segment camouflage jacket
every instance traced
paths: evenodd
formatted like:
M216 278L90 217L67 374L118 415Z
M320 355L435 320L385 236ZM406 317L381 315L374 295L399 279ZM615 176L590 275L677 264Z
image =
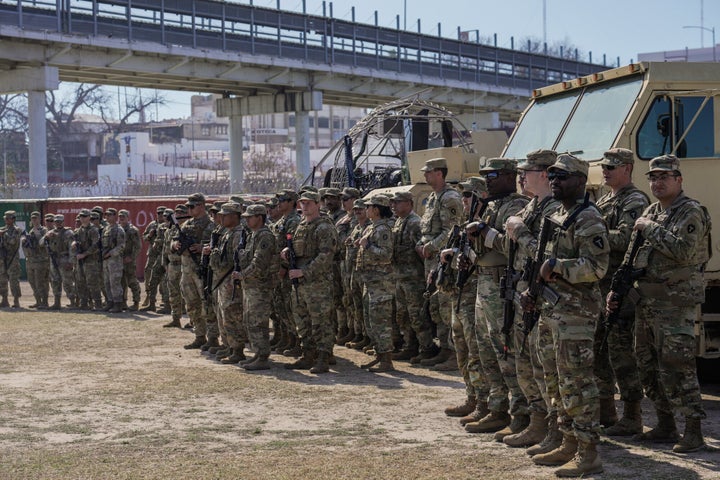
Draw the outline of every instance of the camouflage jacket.
M25 233L25 239L22 243L22 249L28 262L47 262L49 257L45 243L42 241L48 229L42 225L37 228L29 231Z
M161 229L165 228L164 222L160 221L156 219L150 222L145 229L142 238L149 243L147 254L149 257L160 255L162 248L162 239L158 242L159 237L161 237Z
M410 214L403 218L397 218L392 229L394 245L393 252L393 261L395 268L396 277L413 278L418 278L423 279L424 275L424 263L422 258L416 253L415 248L421 237L420 225L421 219L415 212L410 212Z
M350 213L347 213L339 219L335 224L338 234L338 250L336 256L336 260L344 260L346 247L345 242L348 237L357 223L356 216Z
M0 255L2 255L4 261L8 264L19 257L19 252L21 237L23 234L23 230L16 226L9 227L5 226L0 229L4 233L0 237Z
M540 201L536 196L516 215L523 219L523 226L519 227L516 232L517 244L518 249L517 251L515 268L522 268L526 258L535 258L542 218L553 214L561 207L561 203L549 195Z
M463 208L461 195L447 184L441 192L432 192L428 197L424 213L421 220L421 237L416 246L420 246L429 245L432 253L436 253L443 249L453 227L462 223L462 216Z
M305 282L331 282L334 257L337 247L337 231L328 216L321 215L309 222L304 217L296 229L293 239L293 244L297 259L297 268L302 269Z
M368 241L366 246L360 246L358 251L356 268L358 272L378 274L386 276L393 273L393 245L394 245L392 228L393 222L391 219L379 219L370 223L363 233L362 238L366 238Z
M180 230L194 240L194 243L201 244L207 244L210 240L211 235L215 227L214 221L213 223L210 218L207 214L197 218L191 218L183 223ZM200 254L193 256L188 248L182 254L183 257L191 257L194 261L199 262L200 260ZM178 239L179 237L174 238Z
M125 230L118 224L116 224L111 226L109 225L103 228L102 239L103 256L106 255L113 257L121 256L125 246Z
M489 228L484 240L480 236L476 244L477 260L477 264L481 266L501 266L506 264L507 260L506 256L507 248L505 244L505 235L501 235L504 231L504 225L509 217L515 215L525 207L530 202L528 198L520 194L513 192L506 196L490 202L481 219Z
M135 226L129 223L124 227L125 235L125 244L122 256L125 257L129 257L133 259L136 259L140 252L141 247L141 243L139 231Z
M272 289L277 281L278 260L277 249L275 243L275 237L267 227L263 227L251 234L244 249L239 252L239 264L242 274L242 283L244 287Z
M84 253L88 254L82 261L89 262L97 262L100 260L99 245L100 234L97 228L94 225L90 224L86 227L81 226L76 230L74 235L75 243L75 254Z
M370 221L368 219L363 225L357 224L350 233L346 241L345 259L348 272L352 272L356 270L357 255L359 248L355 246L355 241L361 238L366 228L370 225Z

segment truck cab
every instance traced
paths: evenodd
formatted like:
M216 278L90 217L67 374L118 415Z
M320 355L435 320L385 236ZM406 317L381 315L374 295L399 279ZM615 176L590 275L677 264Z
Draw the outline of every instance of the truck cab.
M570 153L590 163L588 188L597 197L604 191L599 161L606 150L615 147L627 148L636 153L632 181L653 199L645 174L651 158L664 154L675 154L680 160L686 194L697 200L709 210L714 225L720 225L720 197L714 194L720 174L720 100L720 63L648 63L634 64L565 81L533 91L531 102L522 115L501 155L511 158L524 158L528 152L541 148ZM720 358L720 258L717 239L711 245L713 255L706 267L706 301L698 311L696 330L697 355L706 358Z

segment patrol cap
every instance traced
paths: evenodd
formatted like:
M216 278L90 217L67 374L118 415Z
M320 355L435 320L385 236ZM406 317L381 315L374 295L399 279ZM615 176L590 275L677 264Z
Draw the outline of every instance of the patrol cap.
M626 164L634 164L634 156L632 151L628 149L620 148L613 148L603 153L603 159L599 163L601 165L618 166Z
M78 214L78 217L89 217L91 213L90 210L86 209L81 209Z
M242 215L244 217L248 217L258 215L267 215L267 210L265 206L261 204L253 204L248 206L246 210Z
M211 212L220 212L221 208L222 207L215 204L214 204L210 206L208 210Z
M64 215L60 214L56 214L53 219L54 219L55 222L64 222Z
M283 201L297 201L298 199L298 195L294 190L290 189L284 189L282 190L276 194L276 196L280 202Z
M34 211L32 212L31 213L30 218L39 218L41 217L41 213L38 211Z
M90 214L90 219L93 220L99 220L100 218L100 214L97 212L92 211Z
M275 208L279 205L279 201L277 197L272 197L266 201L265 204L268 209Z
M117 215L117 209L110 207L112 208L108 208L105 212L105 214L113 215Z
M46 221L49 220L54 221L54 219L55 215L50 213L47 213L44 218Z
M313 201L317 203L320 201L320 195L318 192L308 191L303 191L299 197L299 201Z
M557 154L554 150L542 149L538 149L527 154L525 159L518 160L517 169L520 170L545 170L556 162Z
M9 210L4 213L4 217L12 218L16 218L16 212L13 210Z
M319 193L318 188L312 185L306 185L302 187L301 187L297 194L302 194L303 192L308 191L312 192Z
M175 212L178 213L188 214L188 209L186 205L184 204L177 204L175 208Z
M129 211L125 209L122 209L118 211L118 215L120 216L129 217L130 213Z
M229 198L229 202L237 203L241 205L243 205L245 204L245 200L238 194L234 195L231 195Z
M342 191L342 196L343 200L355 199L360 197L361 195L360 191L356 188L350 187L345 187Z
M462 182L459 184L463 191L467 191L476 193L480 193L487 192L487 184L484 178L475 176L467 178L464 182Z
M188 201L186 203L187 206L205 205L205 196L201 193L194 193L188 197Z
M353 209L364 209L367 207L366 203L364 199L356 199L353 203Z
M99 213L101 215L105 212L101 206L94 206L91 210L91 211Z
M321 197L333 196L334 197L339 197L343 194L339 188L331 187L329 188L321 189L320 191Z
M167 207L163 206L158 206L156 210L156 213L159 214L163 214Z
M395 192L391 201L411 201L413 200L413 196L411 192Z
M446 159L439 157L440 158L435 158L427 160L424 165L420 170L424 172L435 170L435 169L448 168Z
M589 164L585 161L578 158L568 153L564 153L559 155L558 156L556 162L548 168L548 171L552 171L561 170L570 173L580 174L587 177L589 169Z
M491 158L486 161L485 166L479 169L479 173L495 171L505 171L516 172L517 168L517 161L513 159L505 158Z
M174 214L174 211L172 209L166 208L163 213L163 216L168 217Z
M389 207L390 205L390 199L388 196L381 194L376 194L365 200L366 205L380 206Z
M650 161L648 174L655 172L676 172L681 175L680 169L679 160L675 155L662 155L654 158Z
M236 214L240 215L242 212L242 205L236 202L228 202L223 204L219 212L224 215L231 214Z

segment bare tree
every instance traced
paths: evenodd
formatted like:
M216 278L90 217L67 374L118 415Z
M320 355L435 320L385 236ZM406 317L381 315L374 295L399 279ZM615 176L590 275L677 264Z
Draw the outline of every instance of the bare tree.
M534 53L545 54L570 60L576 60L581 61L585 60L586 54L574 45L570 39L566 37L565 39L556 41L547 46L547 53L545 50L545 46L542 40L536 37L529 36L522 39L518 45L518 50Z
M140 123L145 123L145 111L152 106L164 106L167 102L166 97L155 90L151 96L143 97L139 89L134 97L125 96L124 112L115 112L112 107L110 102L105 102L99 106L99 113L106 125L109 132L113 132L116 136L126 130L131 121L137 116Z

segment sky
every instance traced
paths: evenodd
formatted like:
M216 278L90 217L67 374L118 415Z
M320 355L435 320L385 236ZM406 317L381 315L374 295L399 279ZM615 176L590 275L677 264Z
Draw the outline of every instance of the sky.
M615 64L619 56L621 66L636 61L640 53L701 47L701 33L704 47L712 47L712 28L717 28L720 38L720 0L430 0L337 0L325 3L328 16L332 2L333 17L350 20L352 9L355 5L355 20L359 23L374 24L374 11L378 12L380 26L394 28L399 14L401 29L406 23L408 30L417 31L417 22L420 18L422 33L437 35L439 22L444 37L457 38L457 29L472 31L470 38L475 38L474 29L482 36L498 35L498 47L510 48L512 36L517 41L530 36L543 39L545 33L549 46L558 42L573 45L586 54L592 52L593 61L599 64L606 53L608 63ZM190 106L189 94L167 94L168 105L158 110L159 119L188 117ZM323 0L305 0L307 14L323 15ZM229 0L233 3L252 4L257 6L276 8L278 0ZM302 11L303 0L279 0L282 10ZM546 20L543 28L543 9Z

